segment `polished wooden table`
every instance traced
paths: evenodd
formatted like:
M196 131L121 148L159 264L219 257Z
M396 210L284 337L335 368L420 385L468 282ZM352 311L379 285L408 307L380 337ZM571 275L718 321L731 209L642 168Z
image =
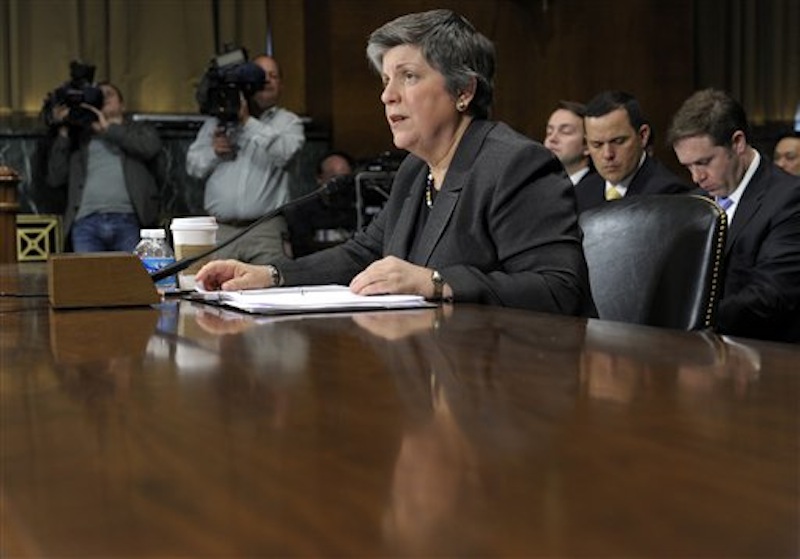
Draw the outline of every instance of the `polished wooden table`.
M39 294L46 289L41 267L23 264L1 267L0 478L0 557L383 557L387 556L630 557L797 557L800 552L799 461L800 347L475 306L285 319L260 319L190 302L169 300L155 308L54 312Z

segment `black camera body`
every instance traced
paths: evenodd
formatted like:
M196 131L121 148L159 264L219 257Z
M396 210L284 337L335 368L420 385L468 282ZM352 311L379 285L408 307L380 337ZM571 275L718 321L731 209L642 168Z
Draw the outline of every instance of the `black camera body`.
M215 117L224 125L235 124L238 120L241 93L249 103L253 94L263 89L267 82L266 72L260 66L248 60L246 50L239 48L226 47L225 52L213 58L196 91L196 98L201 113Z
M97 120L96 114L82 105L87 104L102 110L104 98L102 90L94 83L95 66L72 60L70 64L70 79L53 91L48 94L42 110L46 124L52 126L65 124L78 127L87 127ZM59 105L65 105L70 109L64 122L54 122L52 115L52 109Z

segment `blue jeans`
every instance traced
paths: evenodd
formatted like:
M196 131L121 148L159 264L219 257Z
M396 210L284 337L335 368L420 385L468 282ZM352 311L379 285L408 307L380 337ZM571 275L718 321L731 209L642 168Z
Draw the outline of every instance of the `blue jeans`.
M95 213L75 221L71 229L72 242L74 252L82 253L89 252L122 251L132 253L138 242L140 234L140 226L135 214L119 213Z

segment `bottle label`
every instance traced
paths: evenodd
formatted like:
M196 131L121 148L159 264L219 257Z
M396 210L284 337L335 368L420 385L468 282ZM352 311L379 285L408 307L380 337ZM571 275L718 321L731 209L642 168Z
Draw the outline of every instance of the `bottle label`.
M141 259L145 268L149 274L154 273L163 268L174 263L175 259L171 257L144 257ZM172 289L176 288L176 279L174 275L155 282L156 288Z

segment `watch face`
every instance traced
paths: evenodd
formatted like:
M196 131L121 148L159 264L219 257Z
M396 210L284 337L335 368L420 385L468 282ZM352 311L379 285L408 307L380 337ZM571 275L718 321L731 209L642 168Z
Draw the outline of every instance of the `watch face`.
M435 300L439 300L442 298L442 294L444 283L443 279L437 270L434 270L431 275L431 280L433 284L434 293L433 298Z
M281 275L277 268L273 265L268 265L267 268L270 274L273 286L276 287L280 286L281 282Z

